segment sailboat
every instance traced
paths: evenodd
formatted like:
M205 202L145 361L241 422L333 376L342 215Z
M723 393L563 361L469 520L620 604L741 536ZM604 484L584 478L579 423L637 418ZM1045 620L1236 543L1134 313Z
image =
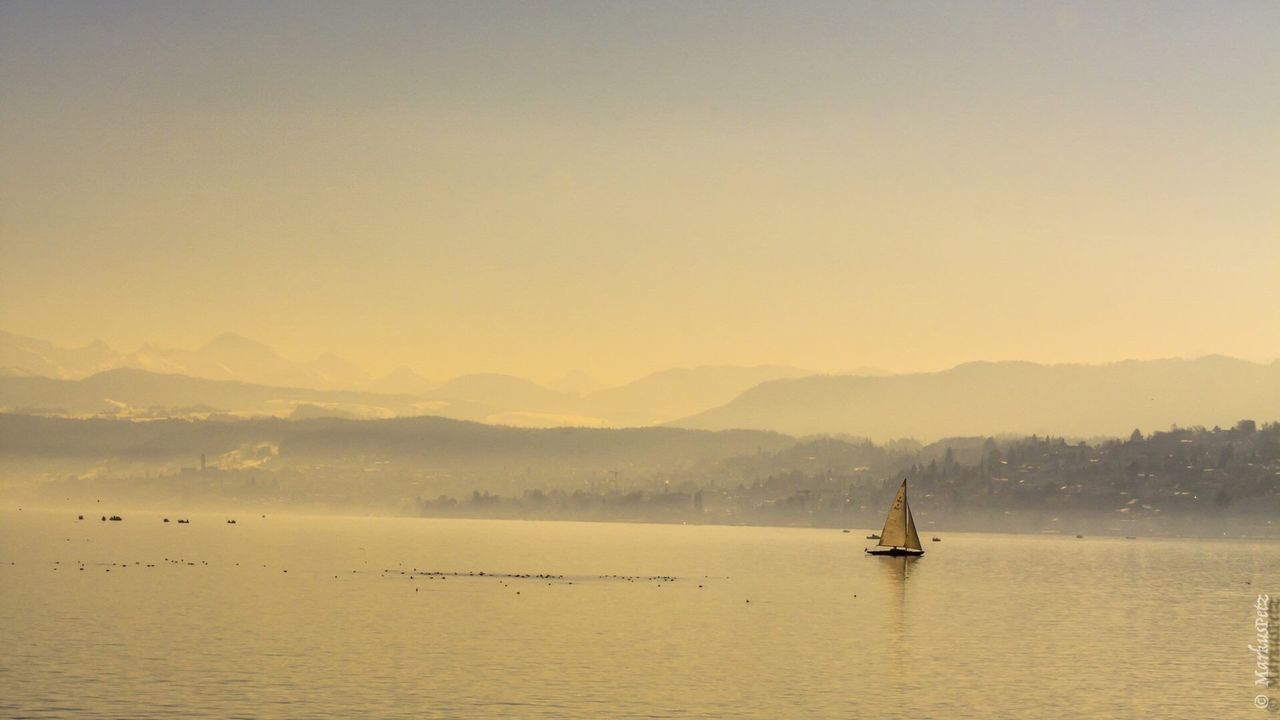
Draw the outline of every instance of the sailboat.
M904 479L889 510L878 544L875 548L865 549L866 553L874 555L903 556L920 556L924 553L906 497L906 480Z

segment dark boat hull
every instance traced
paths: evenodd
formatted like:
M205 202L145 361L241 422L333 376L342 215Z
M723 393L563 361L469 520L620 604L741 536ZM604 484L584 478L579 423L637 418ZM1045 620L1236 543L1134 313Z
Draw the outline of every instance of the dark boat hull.
M908 557L922 556L925 551L898 547L879 547L875 548L866 549L865 553L872 555L895 556L910 556Z

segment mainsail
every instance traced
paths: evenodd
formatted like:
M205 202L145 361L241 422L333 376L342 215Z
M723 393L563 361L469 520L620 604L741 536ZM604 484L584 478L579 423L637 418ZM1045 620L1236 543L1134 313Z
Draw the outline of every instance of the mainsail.
M905 479L900 487L886 518L885 524L880 536L879 545L887 547L903 547L916 550L922 550L921 544L911 512L906 497L906 483Z

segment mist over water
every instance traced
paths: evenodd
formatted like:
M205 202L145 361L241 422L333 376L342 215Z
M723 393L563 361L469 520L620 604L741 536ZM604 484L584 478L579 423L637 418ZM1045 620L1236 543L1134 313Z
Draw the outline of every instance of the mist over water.
M673 428L510 428L426 417L378 421L258 419L254 420L69 418L0 414L0 498L14 505L94 513L143 508L165 511L301 512L429 517L828 527L879 526L899 484L905 479L921 530L1252 538L1280 538L1280 423L1243 420L1227 428L1198 426L1087 441L1048 436L948 438L929 444L903 439L881 444L853 437L796 437L765 431L703 431Z

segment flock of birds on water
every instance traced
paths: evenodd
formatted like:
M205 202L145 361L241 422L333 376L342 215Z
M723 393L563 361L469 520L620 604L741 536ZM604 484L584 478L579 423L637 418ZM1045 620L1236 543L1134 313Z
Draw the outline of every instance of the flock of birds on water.
M119 522L123 521L122 516L116 515L111 515L110 517L103 515L100 520L104 522L110 521L113 522ZM190 524L190 520L185 518L180 518L175 521L179 524ZM225 524L237 524L237 520L233 519L227 519ZM82 522L85 518L84 515L78 515L78 520ZM170 519L166 516L163 520L163 523L170 523ZM263 515L264 519L267 516Z
M505 587L512 587L507 580L526 580L545 581L546 585L557 583L571 585L575 584L574 579L568 579L564 574L534 573L500 573L481 571L472 571L462 572L456 571L420 570L413 568L407 571L383 568L382 577L395 576L404 576L411 581L421 577L427 580L446 580L450 578L481 578L496 579ZM588 579L607 581L611 580L632 583L655 583L659 588L664 583L673 583L680 579L675 576L662 575L652 576L611 575L598 575ZM698 588L705 587L699 583ZM577 578L581 581L585 578Z
M562 574L538 573L499 573L483 571L448 571L411 569L407 571L384 568L381 573L382 577L405 576L410 580L421 578L428 580L446 580L450 578L482 578L497 579L505 587L511 587L507 580L530 580L545 581L548 586L557 583L573 585L575 581ZM665 583L676 583L680 577L668 575L655 575L651 576L606 574L595 576L590 579L631 583L653 583L660 587ZM130 567L155 568L158 564L136 561L131 563L96 563L100 565L109 565L104 571L110 572L111 568L124 569ZM182 566L209 565L207 561L194 562L179 558L163 558L166 564ZM101 515L101 522L123 522L122 515ZM76 560L77 568L83 572L87 567L84 561ZM190 524L190 518L178 518L176 524ZM228 518L225 522L232 525L237 524L237 520ZM61 561L54 561L54 570L60 569ZM85 521L85 515L79 514L76 521ZM171 523L169 517L162 517L162 523ZM354 574L361 572L353 569L349 573ZM282 569L282 573L288 573L288 569ZM715 579L729 579L726 577L716 577ZM704 584L698 584L697 588L703 588Z

